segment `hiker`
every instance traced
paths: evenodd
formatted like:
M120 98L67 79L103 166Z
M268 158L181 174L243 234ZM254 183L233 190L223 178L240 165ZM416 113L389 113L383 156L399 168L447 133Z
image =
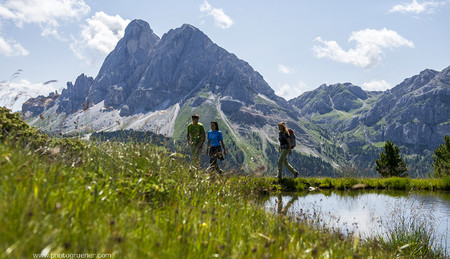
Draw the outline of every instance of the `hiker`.
M206 137L204 126L199 122L199 115L197 114L193 114L192 117L192 123L189 124L187 128L187 142L190 147L191 157L193 161L194 166L198 168L200 154L201 154Z
M224 160L223 155L226 155L227 153L223 140L223 136L221 131L219 129L218 123L216 122L211 122L211 130L209 131L208 132L207 155L210 156L210 164L207 170L207 172L214 170L216 170L219 174L223 174L223 170L219 168L218 164L217 159ZM222 152L221 145L223 149L223 154Z
M278 173L277 178L280 179L282 178L283 164L287 167L290 172L296 177L298 176L298 172L288 163L287 158L287 154L291 155L292 153L291 149L292 149L291 139L290 134L284 122L279 122L281 123L278 123L279 134L280 148L279 146L280 156L278 160Z

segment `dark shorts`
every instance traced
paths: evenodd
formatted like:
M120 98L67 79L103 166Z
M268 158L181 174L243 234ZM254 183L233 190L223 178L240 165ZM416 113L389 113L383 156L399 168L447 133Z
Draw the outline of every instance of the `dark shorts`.
M221 146L216 146L218 147L210 147L209 151L209 155L212 159L217 153L222 153ZM221 160L223 160L223 155L221 154L218 156L217 157Z

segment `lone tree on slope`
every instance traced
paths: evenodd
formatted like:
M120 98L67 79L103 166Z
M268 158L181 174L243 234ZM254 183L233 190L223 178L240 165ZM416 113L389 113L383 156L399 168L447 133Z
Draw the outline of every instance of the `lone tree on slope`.
M375 169L383 178L396 176L399 177L406 177L409 175L406 173L407 169L406 164L399 155L400 151L398 147L388 140L384 146L385 152L380 153L380 158L375 161L376 163Z
M450 176L450 137L446 134L444 144L441 144L434 152L433 159L435 163L433 166L434 168L434 177L441 177Z

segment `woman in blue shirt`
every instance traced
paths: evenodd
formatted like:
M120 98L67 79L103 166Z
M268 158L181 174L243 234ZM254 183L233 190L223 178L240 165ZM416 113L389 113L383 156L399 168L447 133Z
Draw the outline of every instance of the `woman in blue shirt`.
M222 132L219 130L218 123L216 122L211 122L211 129L212 130L208 131L207 137L208 141L207 146L207 155L210 156L210 164L207 170L207 172L208 172L215 169L219 174L223 173L223 170L219 168L217 161L217 159L224 160L223 155L226 155L227 153L223 140ZM221 145L223 148L223 153L222 155Z

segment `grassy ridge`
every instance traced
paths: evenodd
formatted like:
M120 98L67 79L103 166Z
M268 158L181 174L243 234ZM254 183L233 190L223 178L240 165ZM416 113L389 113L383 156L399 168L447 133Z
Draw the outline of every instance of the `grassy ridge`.
M361 257L392 257L398 253L396 247L391 248L374 241L361 242L357 239L347 238L338 233L313 228L308 221L270 214L254 201L261 195L279 189L272 178L228 176L215 178L193 168L178 154L152 144L143 144L102 142L98 143L66 139L54 139L40 135L33 129L22 124L16 114L2 120L0 147L0 245L0 258L28 258L37 253L110 253L115 258L144 258L151 257L164 258L251 257L301 258L322 257L340 258ZM292 183L315 186L311 179L284 180L282 187ZM434 257L440 256L430 252L423 256ZM6 129L7 122L13 125ZM316 181L329 181L325 178Z

